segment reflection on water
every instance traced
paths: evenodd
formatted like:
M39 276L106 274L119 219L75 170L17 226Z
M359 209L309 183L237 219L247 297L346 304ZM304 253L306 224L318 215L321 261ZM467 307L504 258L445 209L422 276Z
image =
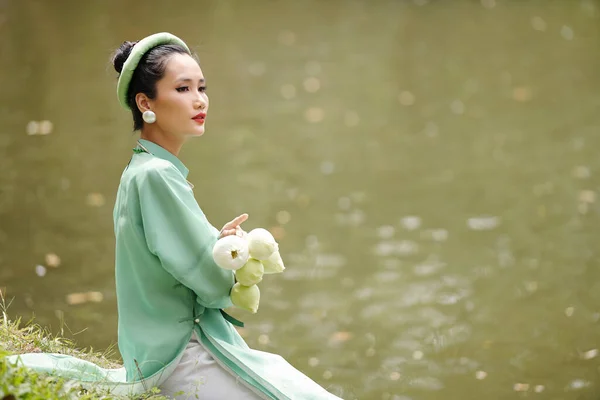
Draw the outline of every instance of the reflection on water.
M600 278L597 249L600 104L600 2L589 0L562 2L467 1L229 2L146 2L146 6L66 1L59 7L40 1L0 1L0 197L0 290L15 298L9 314L35 318L58 332L62 320L80 345L104 348L116 341L112 212L118 179L131 154L130 116L116 104L115 75L107 63L110 52L124 40L135 40L151 32L166 30L185 38L200 55L211 99L206 135L183 150L197 199L217 227L242 211L251 214L246 229L261 226L270 229L280 242L287 270L263 285L260 313L253 316L232 310L248 324L241 332L252 347L279 353L331 391L347 399L407 400L504 398L591 399L599 397Z

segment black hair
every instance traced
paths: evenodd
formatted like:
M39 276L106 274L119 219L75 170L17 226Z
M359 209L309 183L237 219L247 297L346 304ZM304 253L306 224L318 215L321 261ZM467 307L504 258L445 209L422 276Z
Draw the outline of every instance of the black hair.
M174 44L164 44L153 48L144 54L140 60L132 76L127 93L127 104L132 111L134 126L134 131L142 129L143 123L142 114L138 108L135 99L136 93L143 93L151 99L156 98L156 83L163 77L167 63L171 56L175 54L190 54L184 47ZM136 42L125 41L114 53L112 57L112 62L116 71L120 74L124 64L131 52ZM191 55L194 59L198 62L197 56Z

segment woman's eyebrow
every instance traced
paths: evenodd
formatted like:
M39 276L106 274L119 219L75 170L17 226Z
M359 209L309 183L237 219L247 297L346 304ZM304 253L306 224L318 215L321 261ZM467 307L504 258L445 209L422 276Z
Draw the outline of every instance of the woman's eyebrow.
M190 78L180 78L175 81L177 82L192 82L194 81ZM202 78L198 81L201 83L204 83L206 79Z

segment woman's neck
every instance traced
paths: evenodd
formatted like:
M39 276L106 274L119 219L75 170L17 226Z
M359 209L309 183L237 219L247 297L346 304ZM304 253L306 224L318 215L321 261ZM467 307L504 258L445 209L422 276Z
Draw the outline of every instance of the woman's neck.
M170 136L149 127L145 126L141 132L140 138L146 140L150 141L160 146L168 151L177 157L183 145L183 141Z

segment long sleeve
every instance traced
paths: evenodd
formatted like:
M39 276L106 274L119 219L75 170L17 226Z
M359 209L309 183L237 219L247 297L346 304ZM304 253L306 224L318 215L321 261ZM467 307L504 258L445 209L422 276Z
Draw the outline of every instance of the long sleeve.
M158 168L148 169L138 182L140 205L144 232L150 252L158 257L163 267L180 282L196 293L198 303L208 308L225 308L231 306L230 291L234 283L234 273L219 267L213 260L212 250L218 238L218 231L209 223L194 197L193 192L177 169L170 164L165 163Z

